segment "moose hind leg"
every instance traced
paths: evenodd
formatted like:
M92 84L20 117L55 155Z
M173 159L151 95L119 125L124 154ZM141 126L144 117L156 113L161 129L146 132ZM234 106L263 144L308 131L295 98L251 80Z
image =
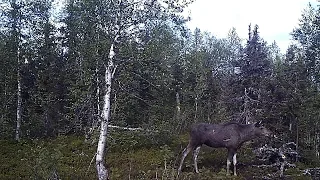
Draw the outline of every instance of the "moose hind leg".
M227 175L230 175L230 171L229 168L230 170L231 161L229 160L229 156L227 159Z
M233 156L234 154L232 150L228 150L227 165L227 175L230 175L230 166L233 159Z
M194 148L193 154L194 166L196 173L200 173L199 172L197 164L197 161L198 155L200 151L200 148L202 147L198 146L195 150Z
M182 156L178 170L178 176L180 174L184 160L188 154L191 150L191 148L190 144L183 150L182 155Z

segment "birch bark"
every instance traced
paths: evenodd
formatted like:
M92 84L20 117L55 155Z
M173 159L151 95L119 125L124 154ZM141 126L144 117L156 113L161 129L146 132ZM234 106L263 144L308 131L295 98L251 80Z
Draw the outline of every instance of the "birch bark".
M16 128L15 135L15 139L16 141L20 141L21 128L22 114L22 104L21 87L21 82L20 65L20 61L19 56L20 58L20 52L18 47L17 54L18 67L17 70L17 87L17 111L16 109L17 115Z
M16 141L20 141L21 127L22 111L22 105L21 88L21 81L20 74L18 71L18 81L17 79L18 83L17 100L17 122L16 126L15 139Z
M114 44L112 44L110 48L108 66L106 67L105 76L105 87L104 104L102 114L102 118L101 122L100 133L97 150L96 161L96 166L98 177L99 180L105 180L109 179L109 175L104 161L105 157L105 153L107 136L108 129L107 129L110 117L110 113L111 105L110 101L112 80L115 68L113 62L115 54L114 49Z

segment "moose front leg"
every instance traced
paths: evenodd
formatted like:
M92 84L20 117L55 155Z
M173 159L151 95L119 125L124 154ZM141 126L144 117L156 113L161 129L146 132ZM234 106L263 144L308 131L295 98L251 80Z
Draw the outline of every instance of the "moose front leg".
M192 147L190 144L190 142L187 147L183 150L182 155L182 156L178 170L178 177L181 172L182 167L184 160L190 151L191 151Z
M236 171L236 152L234 150L230 149L228 150L227 165L227 175L230 175L230 166L233 161L234 167L234 175L237 176Z
M233 158L234 172L234 176L237 176L236 169L236 163L237 165L236 155L238 154L234 153Z
M197 164L197 158L200 151L200 146L198 147L195 149L194 148L193 154L194 166L196 173L200 173L199 172Z

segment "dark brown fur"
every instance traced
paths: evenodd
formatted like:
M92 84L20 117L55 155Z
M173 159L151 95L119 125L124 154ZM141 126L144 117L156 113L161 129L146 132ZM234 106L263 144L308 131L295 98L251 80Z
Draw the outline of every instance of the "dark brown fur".
M193 152L193 157L195 170L198 174L197 157L200 150L200 147L204 144L210 147L217 148L228 148L227 169L227 174L229 174L229 168L233 160L234 167L234 175L236 175L236 152L241 146L245 142L261 136L270 136L271 132L261 125L261 122L246 125L232 122L222 124L215 124L201 123L193 125L190 132L190 138L188 146L184 149L181 161L179 166L178 175L181 171L182 165L184 160L188 153L192 150Z

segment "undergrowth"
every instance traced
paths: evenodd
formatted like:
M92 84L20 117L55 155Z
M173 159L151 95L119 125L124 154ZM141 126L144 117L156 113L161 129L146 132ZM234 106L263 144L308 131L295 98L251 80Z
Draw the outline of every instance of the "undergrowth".
M0 140L0 179L88 179L97 179L96 175L95 164L96 141L90 141L86 142L82 136L61 136L54 139L46 139L22 141L18 143L13 141L4 140ZM106 161L112 179L119 180L127 179L132 180L155 179L177 179L177 167L179 164L181 152L188 142L188 135L170 136L166 133L162 132L158 133L148 133L121 131L112 131L109 136ZM238 153L238 177L226 176L226 150L222 149L214 149L207 147L203 147L200 152L198 160L199 174L194 173L191 154L188 155L183 166L182 173L178 178L183 180L214 179L263 179L271 174L277 173L278 169L263 169L253 166L256 160L249 146L244 146ZM306 179L306 176L301 176L301 172L299 168L306 165L299 163L297 169L290 169L285 172L288 179Z

